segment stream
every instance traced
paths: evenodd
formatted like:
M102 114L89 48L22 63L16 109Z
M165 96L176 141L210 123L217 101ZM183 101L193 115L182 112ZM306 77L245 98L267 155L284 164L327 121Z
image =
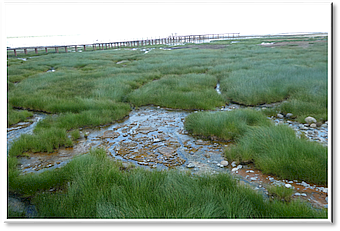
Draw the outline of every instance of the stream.
M81 137L72 148L61 148L53 153L33 153L28 157L19 158L19 167L23 174L32 173L39 173L44 171L62 167L70 161L75 156L87 153L92 148L104 148L109 156L119 160L127 165L132 164L145 168L158 170L175 169L182 171L189 171L193 174L217 174L223 172L227 172L238 178L242 184L246 184L261 192L266 198L268 193L266 187L273 184L295 189L293 198L297 197L310 202L315 206L319 208L328 206L328 189L321 186L313 185L295 180L279 180L273 176L263 174L251 164L245 165L238 165L226 162L223 157L223 151L229 143L198 139L191 136L184 130L184 120L191 112L180 110L167 109L151 106L145 106L132 111L127 119L121 122L106 126L91 129L87 128L81 129ZM286 124L296 130L297 134L303 132L312 141L327 145L327 138L328 130L327 126L312 128L284 119L267 117L277 124ZM12 142L22 134L31 134L37 122L47 116L43 114L35 114L30 122L20 123L8 128L7 139L8 151ZM244 107L236 104L230 104L217 110L228 111ZM9 204L18 203L17 198L9 197ZM256 107L258 111L266 107L276 106L273 104Z

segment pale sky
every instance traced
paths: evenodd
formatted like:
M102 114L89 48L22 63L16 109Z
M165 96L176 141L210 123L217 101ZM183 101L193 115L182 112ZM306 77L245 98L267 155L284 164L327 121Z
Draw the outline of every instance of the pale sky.
M3 30L7 37L18 36L63 35L82 35L130 39L152 37L165 37L175 33L179 35L213 33L219 33L238 32L242 35L257 34L268 34L292 32L330 32L330 2L321 1L317 3L309 2L291 3L277 2L258 3L251 1L244 3L232 3L227 1L213 2L205 1L205 3L198 1L182 3L168 1L168 3L159 3L160 1L145 3L124 3L101 1L75 1L71 3L56 1L35 1L5 0L4 9L5 13L3 17L4 23Z

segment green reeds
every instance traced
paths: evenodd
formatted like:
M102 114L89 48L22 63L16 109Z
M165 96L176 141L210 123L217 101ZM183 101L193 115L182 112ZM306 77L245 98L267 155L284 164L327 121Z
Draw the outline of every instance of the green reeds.
M193 113L186 117L184 125L185 125L185 129L194 135L203 136L207 138L215 137L221 140L229 141L230 140L234 140L244 134L248 130L250 126L269 126L273 124L260 112L254 110L248 109L241 109L228 112L203 112Z
M327 165L327 148L315 142L311 142L302 138L297 138L295 132L287 126L281 126L253 127L240 138L234 147L227 149L225 152L227 159L240 162L253 162L256 168L261 169L262 173L275 175L283 179L300 180L316 184L327 185L328 168Z
M174 75L164 77L159 80L151 82L136 90L128 96L128 100L135 105L139 106L152 104L171 108L190 109L213 109L218 106L224 105L224 101L222 98L214 89L217 83L217 79L211 75L201 74L189 74L185 75L174 76Z
M63 179L59 182L54 182L51 186L55 184L62 185L59 190L53 193L49 193L42 191L35 196L33 200L37 207L38 214L37 218L91 218L114 219L190 219L195 218L218 219L230 219L241 218L245 219L268 218L327 218L326 210L318 211L301 202L282 203L278 201L269 202L260 194L251 189L237 184L237 181L227 174L197 176L173 171L151 171L140 168L125 170L121 170L121 164L107 158L104 150L92 150L89 154L76 158L64 167L58 170L58 179ZM39 184L43 184L42 188L48 189L48 184L44 183L48 177L53 182L54 176L44 171L40 176L26 177L26 185L32 185L35 180Z

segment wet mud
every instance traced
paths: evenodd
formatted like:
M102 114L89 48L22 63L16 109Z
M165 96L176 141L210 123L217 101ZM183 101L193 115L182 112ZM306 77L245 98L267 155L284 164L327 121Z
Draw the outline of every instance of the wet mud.
M38 122L46 117L46 115L41 113L37 113L39 114L34 114L32 118L31 118L26 122L21 122L7 128L7 153L10 148L12 143L17 139L23 134L33 134L33 131L35 127Z
M184 118L190 113L185 111L160 109L155 107L143 107L132 112L127 120L120 124L115 124L108 127L95 130L85 130L82 132L90 132L86 142L95 143L104 147L110 156L123 161L128 161L140 166L161 169L168 169L175 168L185 170L191 169L194 173L209 172L226 171L226 169L219 168L215 165L224 160L222 156L223 148L224 144L210 141L197 140L187 134L184 130Z
M276 177L267 174L263 174L260 170L258 170L251 164L247 165L242 165L242 169L241 167L234 171L231 171L233 175L240 178L241 180L250 185L257 190L263 191L267 196L268 194L267 187L272 185L281 186L295 190L291 198L294 199L301 200L309 202L313 205L318 208L328 208L328 188L322 186L314 185L309 184L303 181L291 180L281 180ZM237 168L236 165L233 169Z

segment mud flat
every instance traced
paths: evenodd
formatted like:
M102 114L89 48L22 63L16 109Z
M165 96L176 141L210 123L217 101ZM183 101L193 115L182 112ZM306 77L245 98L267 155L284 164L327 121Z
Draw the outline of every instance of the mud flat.
M115 124L111 126L97 130L84 130L83 133L88 132L87 142L93 143L104 146L110 156L123 161L128 161L140 166L161 169L165 169L176 168L182 170L186 170L190 169L195 173L207 172L212 173L219 172L228 170L218 167L216 164L224 160L222 156L224 144L216 142L199 140L189 136L183 128L183 123L184 119L190 112L178 110L169 110L152 107L142 107L132 112L131 111L129 118L121 124Z

